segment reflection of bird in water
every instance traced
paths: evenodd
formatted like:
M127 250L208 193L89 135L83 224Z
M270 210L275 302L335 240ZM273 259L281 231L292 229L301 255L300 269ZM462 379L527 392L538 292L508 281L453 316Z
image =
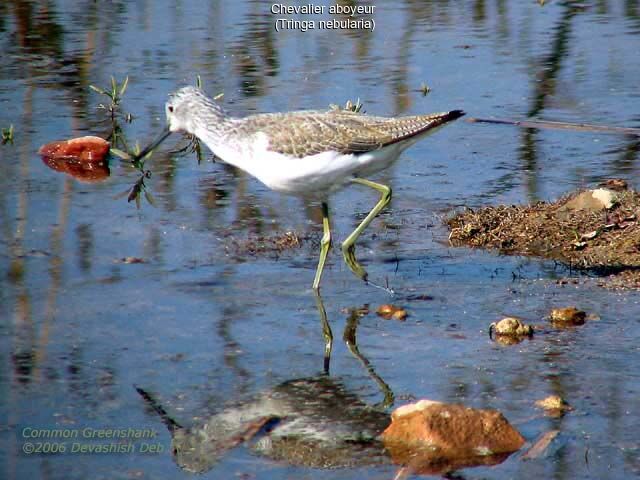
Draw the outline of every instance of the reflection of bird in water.
M198 137L222 160L244 170L275 191L317 199L322 202L324 234L322 238L320 256L313 287L317 292L331 241L328 201L329 194L350 182L369 187L380 193L380 199L363 221L347 238L341 246L345 262L357 277L368 282L368 275L355 256L355 243L362 232L391 199L391 189L387 186L362 178L385 169L395 162L402 152L423 137L464 114L461 110L433 114L390 118L371 116L342 110L320 111L303 111L252 115L244 118L233 118L202 91L194 87L184 87L171 95L166 105L167 127L160 137L135 157L141 158L151 151L173 132L184 131Z
M324 468L357 466L387 462L379 436L390 422L390 416L382 410L365 404L355 394L348 392L340 382L325 376L287 381L249 401L231 406L212 416L203 423L187 428L180 426L145 390L137 390L161 417L171 432L172 438L172 448L176 463L185 470L192 472L204 472L210 470L228 450L255 437L256 441L249 447L253 452L277 460L285 461L290 464Z

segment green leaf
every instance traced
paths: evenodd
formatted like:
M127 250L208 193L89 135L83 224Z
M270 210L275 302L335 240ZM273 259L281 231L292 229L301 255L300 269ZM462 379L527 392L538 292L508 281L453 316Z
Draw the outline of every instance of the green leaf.
M113 147L110 148L110 153L119 157L125 160L131 160L131 158L132 158L130 154L117 148Z
M120 92L119 94L121 98L124 94L127 88L129 80L129 78L130 77L126 76L120 88Z
M93 85L89 85L89 88L100 94L107 95L107 92L104 90L100 88Z

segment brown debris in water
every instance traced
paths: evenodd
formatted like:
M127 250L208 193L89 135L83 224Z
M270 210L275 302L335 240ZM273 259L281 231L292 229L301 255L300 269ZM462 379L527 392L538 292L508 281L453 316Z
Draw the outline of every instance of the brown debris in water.
M558 308L552 309L549 315L549 321L556 326L579 326L584 324L587 318L586 312L579 310L574 307L568 307L564 308Z
M636 269L628 269L599 279L598 284L603 287L611 289L618 289L622 290L629 289L633 289L640 290L640 270Z
M466 246L499 250L504 254L537 256L565 263L575 268L625 273L612 284L617 287L638 288L640 284L640 194L633 190L614 190L601 188L575 192L552 203L540 202L525 206L506 206L486 207L476 211L468 210L448 219L446 223L450 229L450 242L456 246ZM601 197L613 193L613 201L609 204ZM600 207L591 197L602 200ZM621 188L622 181L617 181L616 187Z
M232 248L236 254L243 254L256 255L268 253L274 253L278 254L284 251L296 248L300 248L307 238L301 237L296 232L285 232L285 233L268 236L256 236L241 240L235 238L231 238Z
M390 304L383 304L377 308L376 313L381 317L387 320L394 320L403 321L407 319L408 313L404 308L400 307Z
M128 256L129 257L124 257L118 260L119 263L128 264L141 264L146 262L143 258Z

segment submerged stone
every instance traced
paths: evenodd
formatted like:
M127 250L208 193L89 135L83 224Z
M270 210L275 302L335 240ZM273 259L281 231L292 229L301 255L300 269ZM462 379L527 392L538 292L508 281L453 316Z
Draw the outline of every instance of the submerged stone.
M106 163L80 162L63 158L59 158L43 157L43 163L48 167L56 171L67 174L82 182L89 183L94 183L102 181L108 178L110 174L110 169Z
M579 310L575 307L570 307L552 309L549 316L550 322L557 326L576 326L583 325L585 322L587 317L586 312Z
M517 318L513 317L506 317L498 322L492 323L489 328L490 337L492 336L492 332L497 336L524 337L533 335L534 331L533 326L525 324Z
M544 409L547 415L554 417L561 417L563 414L574 409L561 397L557 395L551 395L535 402L536 407Z

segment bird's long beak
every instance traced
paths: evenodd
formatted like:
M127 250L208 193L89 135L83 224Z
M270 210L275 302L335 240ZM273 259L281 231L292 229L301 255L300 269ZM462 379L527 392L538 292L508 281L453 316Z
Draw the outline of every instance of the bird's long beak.
M154 140L138 154L134 156L132 161L137 161L143 158L147 155L157 147L172 133L167 125L158 136L155 140Z

